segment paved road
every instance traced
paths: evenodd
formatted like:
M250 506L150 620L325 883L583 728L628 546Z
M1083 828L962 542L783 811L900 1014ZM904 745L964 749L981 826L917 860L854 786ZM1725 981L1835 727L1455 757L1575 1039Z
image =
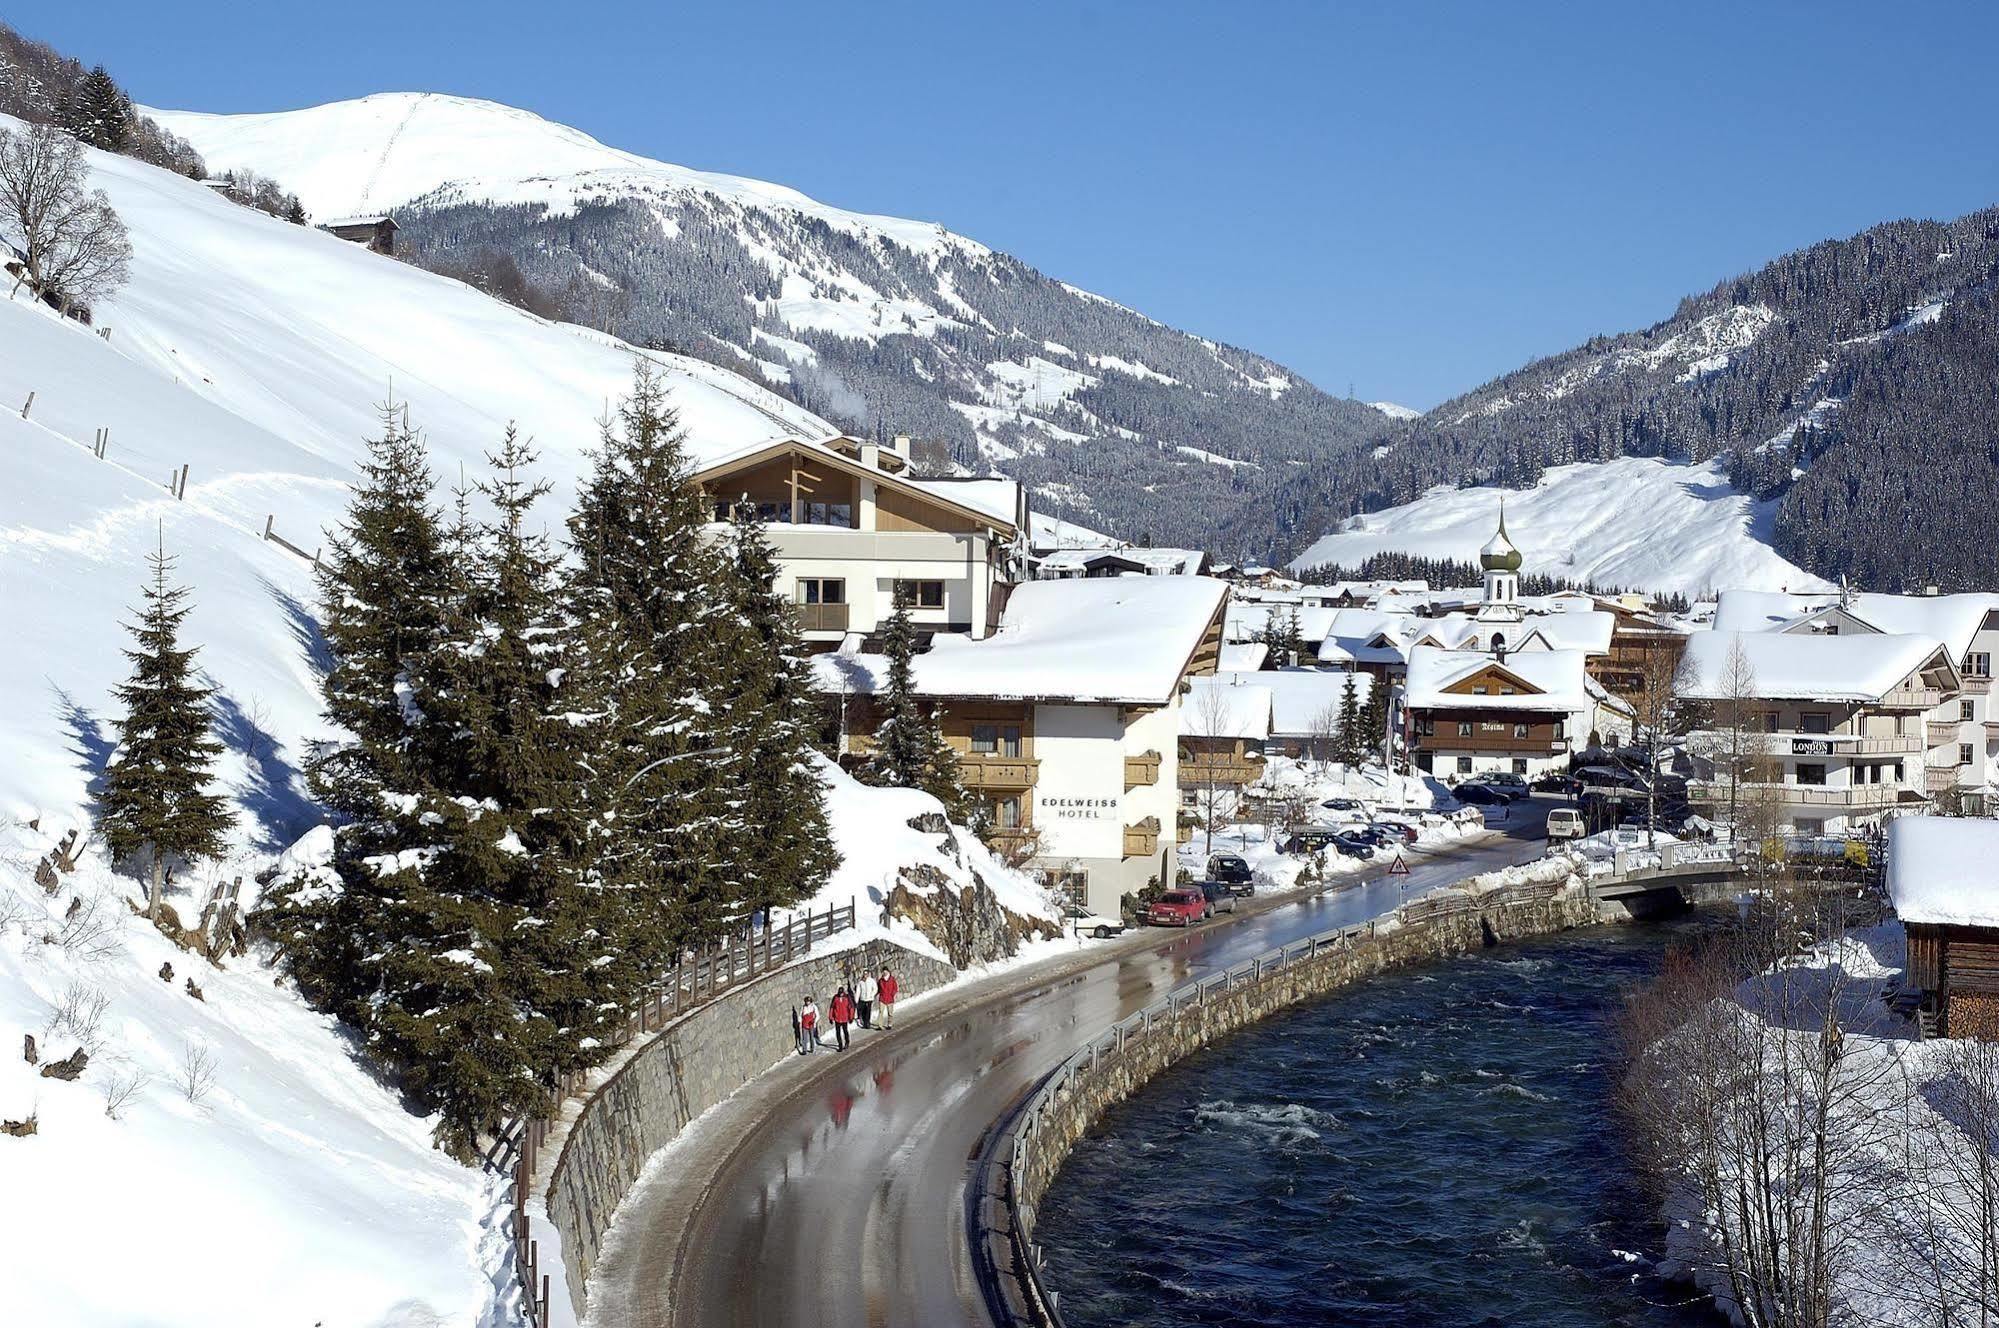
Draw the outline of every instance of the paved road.
M1020 975L958 1001L940 992L934 1011L918 1007L896 1032L863 1034L849 1053L803 1059L785 1067L799 1082L776 1090L703 1155L686 1159L687 1177L635 1197L619 1214L626 1247L600 1264L593 1287L593 1322L623 1328L864 1328L942 1328L990 1323L973 1275L964 1213L969 1156L999 1113L1089 1036L1190 979L1319 931L1361 922L1434 887L1541 854L1546 802L1514 807L1504 835L1413 865L1409 876L1386 877L1205 927L1164 942L1156 930L1091 948L1099 958Z

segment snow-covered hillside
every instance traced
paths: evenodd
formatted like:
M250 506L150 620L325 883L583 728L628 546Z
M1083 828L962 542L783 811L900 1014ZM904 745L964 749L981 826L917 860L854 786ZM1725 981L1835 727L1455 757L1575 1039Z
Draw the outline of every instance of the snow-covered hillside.
M1526 555L1525 571L1599 584L1696 593L1721 588L1816 590L1828 585L1780 557L1768 544L1772 504L1754 502L1730 488L1721 463L1687 467L1646 458L1626 458L1611 462L1551 467L1535 487L1524 491L1439 486L1412 503L1357 517L1312 544L1293 564L1355 566L1374 552L1397 551L1431 558L1472 559L1493 532L1502 499L1509 532Z
M887 427L948 448L957 462L980 470L996 466L1036 487L1046 507L1122 534L1201 543L1233 497L1239 468L1307 459L1383 425L1382 413L1360 402L1335 400L1269 359L1168 327L934 224L840 210L778 185L651 160L607 146L581 132L493 102L424 93L388 93L296 111L243 115L148 111L199 149L213 170L250 169L280 179L318 219L393 210L404 227L398 242L419 261L442 267L504 253L549 300L575 310L572 316L649 342L694 348L770 382L851 429Z

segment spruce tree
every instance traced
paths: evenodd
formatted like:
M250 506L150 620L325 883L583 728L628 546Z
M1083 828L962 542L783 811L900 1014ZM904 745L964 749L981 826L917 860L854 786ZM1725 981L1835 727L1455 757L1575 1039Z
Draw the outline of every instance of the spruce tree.
M1387 682L1385 678L1375 677L1371 682L1366 698L1359 711L1356 747L1361 760L1379 754L1386 734L1389 715Z
M71 94L70 100L59 120L60 125L88 145L110 152L119 153L126 151L131 139L133 113L128 99L100 64L83 78Z
M730 780L739 793L735 849L727 855L737 869L737 910L752 913L790 905L813 894L837 864L824 807L824 786L811 742L819 720L819 703L811 688L809 660L790 605L776 591L777 559L754 505L741 502L732 512L730 556L724 585L730 636L726 731L719 735L736 770Z
M356 741L319 746L307 759L307 774L318 799L352 819L365 820L381 813L381 796L416 781L413 714L409 704L409 668L432 646L448 578L438 514L433 504L434 481L420 437L409 427L406 409L390 402L379 407L383 431L370 443L348 511L318 566L322 635L334 662L322 682L326 718Z
M1339 708L1337 749L1339 761L1350 767L1360 764L1365 748L1365 739L1361 730L1361 714L1355 677L1350 673L1345 679Z
M706 529L713 506L693 480L685 437L656 366L641 357L635 368L633 390L601 428L598 452L569 521L573 571L563 597L568 617L578 628L574 709L594 780L589 828L607 894L625 903L619 941L640 965L661 970L684 946L721 935L731 922L733 883L716 847L730 837L740 791L728 786L727 754L716 733L726 720L722 587L727 573L723 555Z
M195 682L192 663L197 649L180 645L180 627L189 610L187 589L169 583L174 560L165 552L163 541L148 558L152 573L136 623L127 624L136 646L124 652L133 665L131 680L116 690L127 712L115 725L120 738L116 758L106 772L100 805L101 825L111 852L122 860L143 854L149 864L148 917L158 922L168 859L191 861L220 855L232 819L224 798L206 792L211 765L222 749L212 735L206 704L214 689Z
M952 819L962 821L972 812L971 801L961 783L956 757L944 739L929 708L916 694L913 673L916 637L905 600L898 598L880 633L886 664L886 687L876 700L881 713L874 740L875 748L864 771L872 782L885 786L918 788L940 799Z

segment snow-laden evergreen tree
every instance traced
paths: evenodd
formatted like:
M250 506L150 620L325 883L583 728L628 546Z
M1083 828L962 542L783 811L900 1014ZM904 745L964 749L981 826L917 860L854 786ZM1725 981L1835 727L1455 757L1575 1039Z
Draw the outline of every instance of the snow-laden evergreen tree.
M143 858L149 870L148 917L158 921L169 861L191 862L220 855L232 819L225 799L207 791L212 763L222 749L212 734L207 702L214 690L195 681L193 661L198 649L180 644L180 628L189 611L187 588L170 583L173 558L165 552L163 541L148 560L152 572L136 622L126 625L136 644L124 652L133 665L131 679L116 690L126 712L115 724L120 744L106 773L100 803L101 827L112 854L119 859Z
M59 118L60 125L85 143L102 151L125 153L131 138L134 116L129 100L102 66L98 65L77 85Z
M837 864L825 813L824 784L812 746L820 709L811 688L809 660L790 605L775 589L778 561L753 504L739 503L733 508L728 573L724 585L730 636L726 729L719 735L736 769L729 782L737 791L741 841L729 855L737 876L736 909L749 913L794 904L815 892Z
M1356 747L1361 758L1378 757L1387 734L1389 715L1389 698L1386 678L1376 677L1369 688L1365 699L1359 708Z
M905 601L899 599L882 627L881 640L887 667L886 689L876 698L881 715L875 734L875 747L862 773L870 782L885 786L918 788L940 799L952 819L963 821L972 813L971 801L962 784L956 756L942 736L931 709L915 692L913 670L917 636Z
M1361 708L1358 698L1356 678L1351 673L1345 678L1339 704L1337 749L1339 761L1350 767L1358 765L1364 757L1367 747L1366 736L1362 729Z
M725 557L704 528L713 514L710 501L693 481L685 437L656 366L641 357L635 368L633 391L603 425L594 464L569 521L573 568L565 593L566 611L581 635L574 659L579 735L595 774L592 833L604 889L626 904L619 938L635 962L658 972L688 944L722 934L734 915L732 872L716 850L742 832L740 791L726 786L730 767L716 733L725 718L717 697L723 688Z
M409 698L408 666L430 649L436 632L448 575L431 473L422 440L409 425L406 408L390 403L381 406L382 432L369 443L349 509L318 566L322 633L334 663L322 683L326 718L355 740L321 746L307 757L307 774L318 799L349 817L364 821L379 814L383 791L403 788L413 780L414 717Z

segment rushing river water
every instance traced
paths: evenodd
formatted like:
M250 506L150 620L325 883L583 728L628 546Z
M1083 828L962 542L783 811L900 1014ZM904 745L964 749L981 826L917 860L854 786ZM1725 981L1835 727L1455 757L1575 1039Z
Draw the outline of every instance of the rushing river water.
M1171 1069L1108 1117L1073 1153L1044 1202L1037 1227L1070 1328L1213 1324L1556 1328L1713 1328L1714 1311L1650 1274L1661 1230L1632 1174L1609 1098L1619 1055L1610 1029L1622 990L1654 972L1673 934L1665 928L1605 927L1506 947L1419 970L1383 976L1263 1022Z

